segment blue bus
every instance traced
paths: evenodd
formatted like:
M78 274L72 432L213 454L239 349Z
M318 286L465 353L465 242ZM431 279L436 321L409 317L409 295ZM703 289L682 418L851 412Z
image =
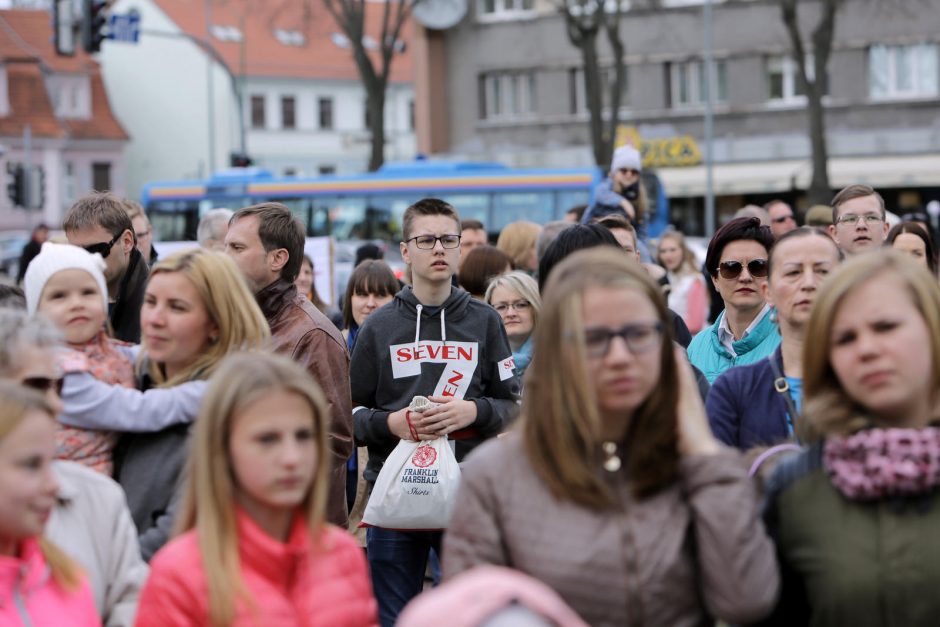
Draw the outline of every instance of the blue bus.
M149 183L143 189L142 202L153 226L156 241L195 240L199 218L212 208L225 207L235 209L265 201L277 201L288 207L305 223L308 237L332 236L339 240L382 240L390 243L400 241L402 215L408 206L424 196L441 198L456 207L462 219L480 219L493 239L509 222L528 220L541 224L561 218L571 207L592 203L594 189L603 178L598 168L538 169L517 169L495 163L418 160L413 162L387 163L378 172L344 176L332 175L313 178L275 177L268 171L256 168L235 168L218 173L209 180ZM668 222L668 206L657 177L643 173L654 212L648 227L649 236L658 235Z

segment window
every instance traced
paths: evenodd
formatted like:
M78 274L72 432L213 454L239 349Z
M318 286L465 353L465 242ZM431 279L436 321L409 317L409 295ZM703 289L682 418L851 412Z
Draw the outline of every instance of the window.
M782 102L802 102L806 94L799 81L799 69L795 60L789 55L769 57L766 62L766 71L768 92L767 97L769 101ZM807 73L810 80L814 80L815 68L813 55L807 55L806 62ZM823 93L828 95L828 80L823 85Z
M588 112L584 80L584 73L582 68L571 68L569 72L569 108L571 114L578 114ZM602 109L609 112L611 104L611 95L615 80L615 70L611 67L600 68ZM624 82L622 86L620 100L620 107L627 107L628 97L629 73L625 66Z
M329 130L333 129L333 99L329 97L322 97L318 99L318 110L319 128L323 130Z
M250 100L251 106L251 124L252 128L259 129L264 129L266 124L265 115L265 99L263 95L252 95Z
M335 174L337 168L333 165L320 165L318 168L319 175L330 175Z
M481 98L481 119L499 119L525 117L537 112L536 87L536 78L534 72L502 72L482 75L480 80Z
M534 6L534 0L478 0L478 12L480 16L491 16L523 13L532 11Z
M111 190L111 180L110 176L111 172L111 163L107 162L97 162L92 164L92 185L94 190L101 191L107 191Z
M869 51L869 90L871 98L895 98L933 96L938 95L938 48L936 44L922 44L903 46L888 46L880 45L872 46Z
M671 89L671 95L670 102L674 108L697 107L704 105L706 101L705 78L706 70L704 61L692 61L672 64L670 69L671 75L670 85ZM725 60L715 60L714 65L714 81L712 98L713 102L725 102L727 98L727 72Z
M281 107L282 129L292 129L296 128L295 109L296 98L292 96L282 96L281 101Z
M408 102L408 131L415 131L415 100L411 98Z

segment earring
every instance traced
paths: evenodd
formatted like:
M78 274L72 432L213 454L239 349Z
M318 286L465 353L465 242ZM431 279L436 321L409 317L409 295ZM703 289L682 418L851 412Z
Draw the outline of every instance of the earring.
M770 322L776 324L778 320L777 310L776 308L772 308L768 314L770 318Z
M217 343L219 339L218 336L210 336L209 339L210 344L215 344Z

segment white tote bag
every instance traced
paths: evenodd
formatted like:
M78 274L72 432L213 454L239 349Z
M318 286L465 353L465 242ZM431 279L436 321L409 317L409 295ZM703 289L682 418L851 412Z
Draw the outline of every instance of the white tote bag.
M446 529L455 504L459 485L460 469L447 437L443 436L433 440L417 442L402 440L387 458L378 476L363 516L361 526L372 526L398 530L439 530Z

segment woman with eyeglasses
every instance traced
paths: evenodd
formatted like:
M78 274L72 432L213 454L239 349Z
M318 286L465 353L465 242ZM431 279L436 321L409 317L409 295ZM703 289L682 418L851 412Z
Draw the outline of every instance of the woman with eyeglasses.
M777 608L768 625L865 626L935 625L940 612L940 464L940 289L935 278L900 252L883 249L849 259L823 283L807 325L803 359L804 409L797 431L808 450L778 464L767 486L765 520L776 542L783 585Z
M768 304L773 307L781 339L780 346L768 357L749 365L731 368L717 378L710 390L706 402L706 410L713 433L722 443L744 450L759 446L770 446L793 437L800 416L802 401L803 355L806 326L821 283L840 263L842 255L834 241L825 232L809 227L800 227L784 234L776 241L768 259L768 278L762 289Z
M572 254L553 269L546 288L522 410L521 425L502 438L484 444L464 463L459 497L444 544L445 579L481 564L505 566L533 576L553 588L587 623L594 625L698 625L714 617L730 623L748 623L764 617L777 597L778 577L772 546L757 516L757 497L738 454L720 445L710 432L691 367L672 339L672 329L660 290L641 267L614 248L600 247Z
M706 266L715 287L724 301L726 307L713 324L695 336L688 347L689 360L703 372L710 383L732 366L751 364L770 356L780 343L780 336L770 316L771 307L765 302L763 288L768 276L768 256L774 240L769 227L763 226L758 218L744 217L730 220L717 231L709 243L706 255Z
M524 373L532 359L532 348L533 332L537 324L541 303L537 282L525 272L514 271L497 277L490 282L485 295L485 301L493 307L501 317L513 353L514 373L522 383Z

